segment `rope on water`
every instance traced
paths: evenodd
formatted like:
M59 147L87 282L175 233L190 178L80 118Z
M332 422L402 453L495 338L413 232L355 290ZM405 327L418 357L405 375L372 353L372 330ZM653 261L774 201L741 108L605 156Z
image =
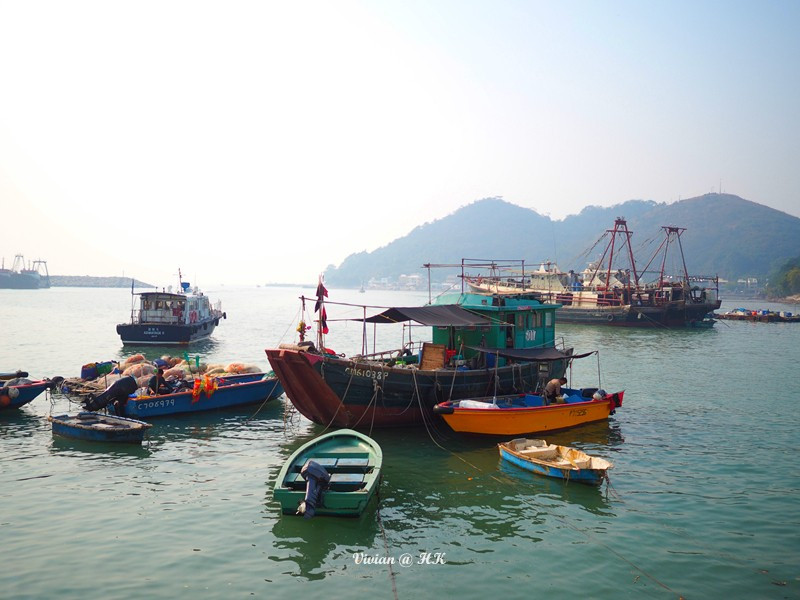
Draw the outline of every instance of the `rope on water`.
M335 412L331 419L320 434L320 435L329 429L332 424L337 416L339 411L342 407L349 391L351 384L353 380L353 371L351 368L351 373L345 391ZM321 372L321 376L324 382L324 363L320 366Z
M381 479L378 483L377 492L376 491L377 501L376 517L380 529L384 545L385 554L388 559L390 559L388 540L381 516L380 511L381 505L380 490L380 486L382 482L382 474ZM398 596L396 582L396 577L392 565L392 560L387 560L386 563L389 571L389 575L392 587L393 597L397 600Z

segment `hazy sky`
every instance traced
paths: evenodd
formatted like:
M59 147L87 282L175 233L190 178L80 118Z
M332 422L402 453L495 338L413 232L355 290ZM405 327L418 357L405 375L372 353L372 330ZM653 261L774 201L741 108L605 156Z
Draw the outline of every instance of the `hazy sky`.
M800 217L800 3L796 1L441 1L227 1L0 0L0 253L9 267L15 253L47 260L51 274L130 275L158 285L172 284L178 267L203 286L222 283L315 282L318 273L355 252L370 251L478 199L494 195L559 219L588 205L612 205L636 198L667 202L722 190Z

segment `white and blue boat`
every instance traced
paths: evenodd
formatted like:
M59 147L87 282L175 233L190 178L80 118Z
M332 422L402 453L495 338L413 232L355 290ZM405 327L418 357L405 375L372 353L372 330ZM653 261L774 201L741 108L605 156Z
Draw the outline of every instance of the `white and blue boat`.
M124 345L187 345L210 337L216 327L227 315L221 309L221 303L212 304L209 298L196 288L190 290L190 284L179 280L180 288L177 293L169 291L142 292L137 294L139 299L138 308L132 307L130 323L117 324L116 330Z
M67 415L49 416L48 420L52 423L52 434L81 440L99 442L141 443L146 432L152 425L143 421L111 415L106 415L93 412L81 412L76 415Z

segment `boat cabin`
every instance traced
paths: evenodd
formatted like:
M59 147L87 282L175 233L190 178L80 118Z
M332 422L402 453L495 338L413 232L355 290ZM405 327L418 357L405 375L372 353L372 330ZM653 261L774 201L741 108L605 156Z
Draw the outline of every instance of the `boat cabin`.
M455 292L439 296L434 305L455 304L466 310L487 320L486 324L460 326L433 326L432 331L432 343L444 345L449 353L462 356L465 363L479 357L482 353L478 348L523 350L553 348L555 344L555 311L562 305L556 304L543 304L535 294L503 295L492 296L467 292L461 293ZM498 366L506 365L506 359L500 356ZM488 359L495 358L489 354Z
M164 292L145 292L140 294L140 307L138 313L138 318L134 317L134 322L185 325L212 318L212 308L208 298L200 292L188 295Z

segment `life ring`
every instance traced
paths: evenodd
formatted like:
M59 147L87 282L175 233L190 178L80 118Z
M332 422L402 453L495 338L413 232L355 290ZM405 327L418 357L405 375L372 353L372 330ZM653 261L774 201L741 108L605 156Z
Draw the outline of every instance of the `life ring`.
M614 315L610 314L608 315L607 316L607 321L610 322L614 321Z

